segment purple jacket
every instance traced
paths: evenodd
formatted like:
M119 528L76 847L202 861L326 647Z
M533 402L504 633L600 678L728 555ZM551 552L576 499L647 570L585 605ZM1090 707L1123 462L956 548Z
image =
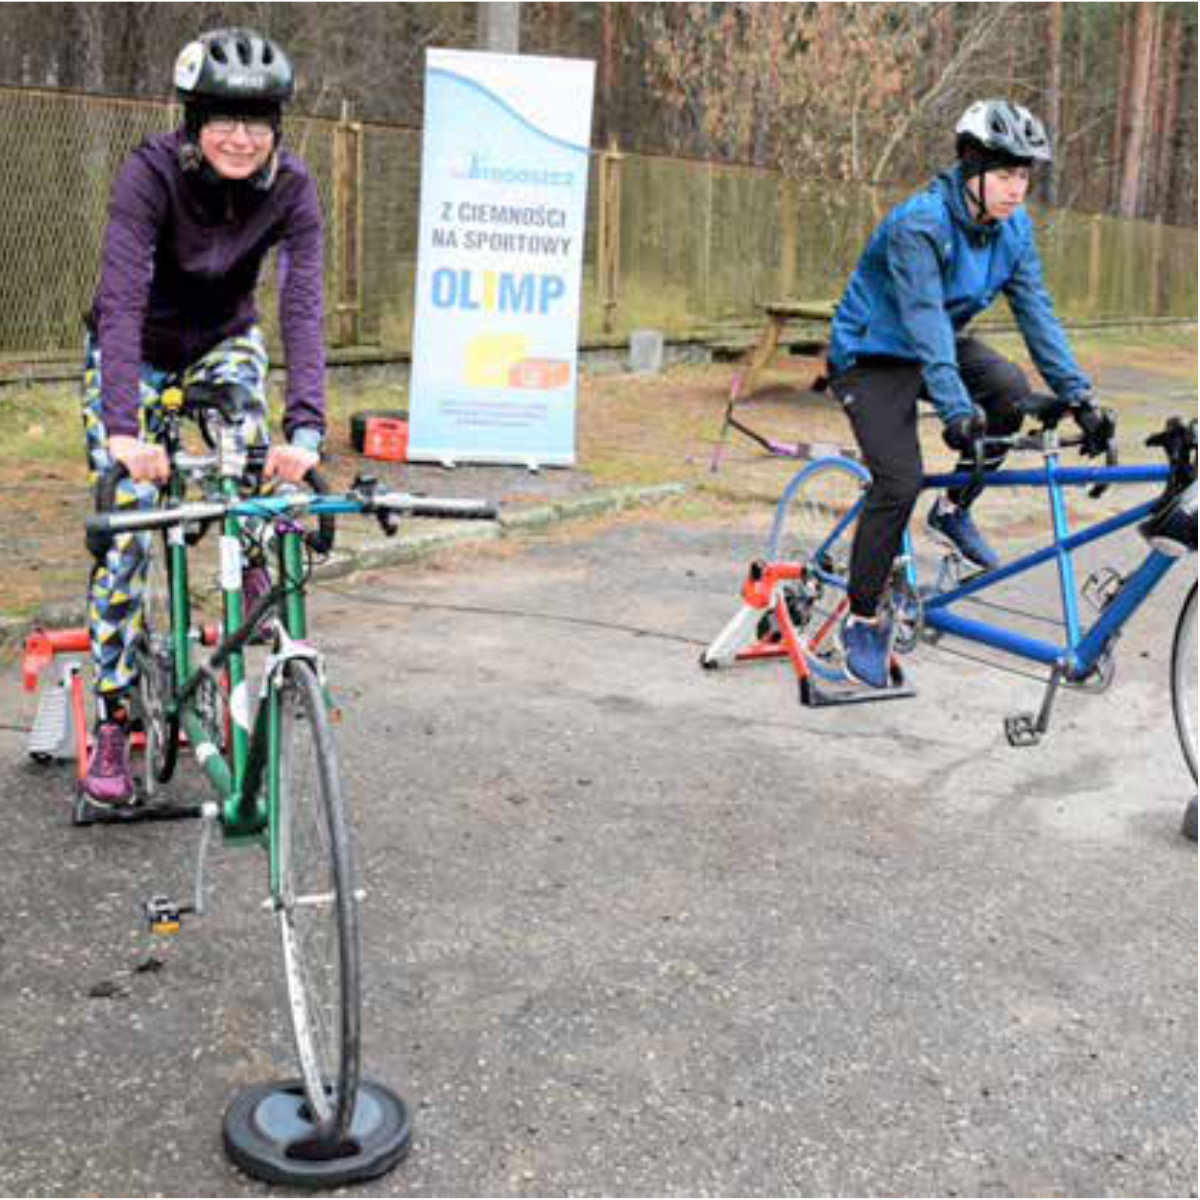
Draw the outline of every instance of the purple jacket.
M223 339L243 333L260 319L253 299L263 261L271 247L280 244L280 323L288 367L284 430L289 439L299 427L324 432L323 225L315 183L300 159L281 150L276 178L269 189L210 181L208 171L183 172L178 157L185 136L179 131L150 137L128 157L114 184L104 242L100 280L91 316L101 350L104 423L108 434L138 435L139 377L142 362L163 370L183 370Z

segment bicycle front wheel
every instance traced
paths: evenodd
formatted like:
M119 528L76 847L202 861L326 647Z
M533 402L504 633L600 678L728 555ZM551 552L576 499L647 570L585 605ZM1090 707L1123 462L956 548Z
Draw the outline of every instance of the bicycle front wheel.
M809 635L823 642L833 620L844 610L853 535L869 474L864 467L848 459L828 458L811 463L791 480L780 499L768 540L767 553L768 561L796 563L805 569L802 578L788 590L789 611L798 629L809 627Z
M291 1023L308 1110L319 1139L335 1143L345 1138L354 1114L360 1072L360 947L351 857L334 745L324 694L315 670L308 662L293 660L287 665L277 695L280 716L278 822L278 918Z
M1173 710L1181 747L1194 781L1197 777L1197 584L1193 583L1180 614L1174 635L1171 665L1171 682Z

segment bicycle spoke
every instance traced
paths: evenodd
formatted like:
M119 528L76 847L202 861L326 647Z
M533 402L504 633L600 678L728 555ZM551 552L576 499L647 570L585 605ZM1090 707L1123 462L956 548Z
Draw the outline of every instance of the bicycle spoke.
M353 890L330 735L319 684L308 664L292 663L281 693L280 830L280 924L293 1034L310 1111L317 1124L340 1136L351 1116L358 1075L358 953Z
M814 653L825 654L835 651L834 639L829 636L840 618L844 603L857 507L863 494L864 478L848 463L841 460L826 460L810 465L794 478L781 499L766 549L769 561L801 564L805 568L803 578L786 587L787 603L793 623ZM760 635L774 631L774 617L768 617Z

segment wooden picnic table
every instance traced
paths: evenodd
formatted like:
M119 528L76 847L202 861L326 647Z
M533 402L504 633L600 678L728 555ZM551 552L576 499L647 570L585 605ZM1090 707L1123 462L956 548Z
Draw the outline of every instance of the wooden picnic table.
M765 321L756 341L747 352L734 375L720 435L715 447L711 470L717 470L725 443L731 430L735 430L750 438L771 453L793 456L796 448L763 436L735 416L735 408L751 396L762 372L769 366L781 344L789 344L785 334L789 324L795 322L819 323L826 326L831 322L835 306L833 301L780 300L762 304ZM824 349L824 343L817 343L818 352Z
M735 404L752 393L759 376L771 362L777 352L787 326L790 322L804 321L828 324L832 319L835 304L831 301L806 301L782 300L767 303L762 306L766 319L756 344L751 348L735 376L730 397L731 404Z

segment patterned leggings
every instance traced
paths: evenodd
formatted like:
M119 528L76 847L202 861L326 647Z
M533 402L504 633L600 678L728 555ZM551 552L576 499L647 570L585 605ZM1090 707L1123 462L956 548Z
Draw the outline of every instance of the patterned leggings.
M97 695L110 702L115 701L137 681L135 651L143 626L142 604L152 535L148 533L116 534L103 560L94 562L88 588L88 620ZM254 326L247 333L221 342L191 366L178 373L142 366L140 385L139 437L152 442L162 429L162 393L169 387L201 383L238 383L250 394L240 418L246 446L266 446L269 442L268 409L266 391L268 359L261 332ZM87 340L83 386L83 413L91 484L113 465L101 416L102 389L100 351L93 337ZM152 483L136 483L125 476L117 486L116 509L149 509L158 502L158 488Z

